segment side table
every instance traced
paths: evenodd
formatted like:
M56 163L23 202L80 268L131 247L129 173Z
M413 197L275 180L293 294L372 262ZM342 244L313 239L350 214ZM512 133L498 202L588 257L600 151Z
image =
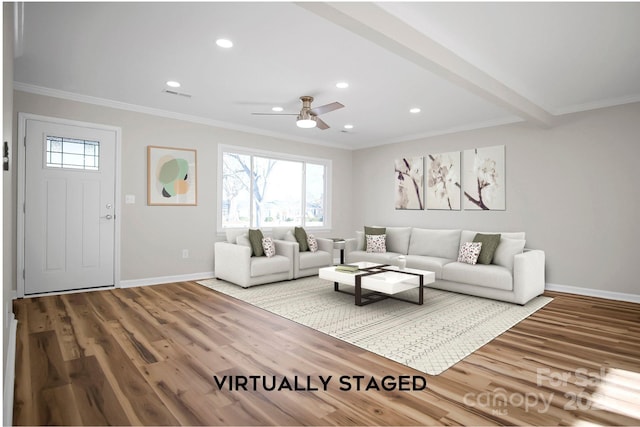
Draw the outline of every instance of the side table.
M332 239L334 243L334 249L336 249L340 250L340 264L344 264L344 252L346 244L345 240L341 238L332 238Z

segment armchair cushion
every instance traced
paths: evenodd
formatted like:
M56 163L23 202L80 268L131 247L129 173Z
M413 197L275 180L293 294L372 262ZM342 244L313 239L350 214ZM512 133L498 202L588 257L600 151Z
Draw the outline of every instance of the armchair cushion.
M294 235L299 245L299 250L300 252L304 252L309 250L306 231L301 227L295 227L294 231Z
M276 255L272 257L252 257L251 260L250 271L251 277L255 277L264 276L277 273L287 272L290 267L290 261L286 256Z
M272 237L266 237L262 239L262 243L265 255L270 258L276 254L276 250Z
M262 231L259 229L249 229L248 234L249 240L251 244L252 250L252 254L257 257L264 256L264 251L262 245L262 240L264 237Z
M310 252L299 252L299 270L305 270L311 268L316 268L325 267L331 265L332 261L330 253L324 251Z
M307 240L309 251L314 252L318 251L318 243L316 239L313 235L309 234L307 238Z

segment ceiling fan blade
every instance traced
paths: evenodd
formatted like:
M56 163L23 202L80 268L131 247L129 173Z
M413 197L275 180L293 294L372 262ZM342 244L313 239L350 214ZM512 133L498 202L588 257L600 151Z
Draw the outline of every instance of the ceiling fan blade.
M315 120L319 129L324 130L328 129L330 126L325 122L323 120L316 116L314 116L314 120Z
M252 115L280 115L280 116L285 115L292 116L290 115L296 116L300 113L267 113L253 112Z
M313 114L317 116L321 114L324 114L344 107L344 105L338 102L334 102L332 103L313 108L309 111Z

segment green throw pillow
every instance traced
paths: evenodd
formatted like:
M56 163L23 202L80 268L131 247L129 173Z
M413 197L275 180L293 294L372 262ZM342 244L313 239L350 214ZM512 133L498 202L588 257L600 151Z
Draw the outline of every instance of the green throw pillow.
M248 229L248 236L252 249L252 256L263 256L264 252L262 244L263 234L260 229Z
M302 252L309 251L309 248L307 240L307 235L305 230L301 227L295 227L294 230L294 235L299 245L299 251Z
M485 234L477 233L472 242L482 242L481 249L477 262L479 264L491 264L496 250L500 241L501 234Z
M386 228L382 227L373 227L365 226L364 229L364 249L362 250L366 251L367 249L367 235L379 235L386 234Z

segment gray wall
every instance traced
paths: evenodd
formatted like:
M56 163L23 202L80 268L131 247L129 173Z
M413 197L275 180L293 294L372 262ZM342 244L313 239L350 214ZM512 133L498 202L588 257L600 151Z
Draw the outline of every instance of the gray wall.
M195 123L27 93L15 90L14 112L23 112L122 127L122 136L121 265L121 280L132 281L213 272L214 243L218 237L216 233L217 204L217 156L218 144L235 145L298 155L331 159L334 183L332 205L333 231L317 235L342 235L352 229L349 210L344 208L351 202L351 151L283 140L223 129ZM148 145L179 147L196 149L198 158L198 207L146 206L146 149ZM135 195L136 204L124 204L124 195ZM182 259L182 249L189 249L190 258Z
M640 235L636 219L640 206L640 187L632 169L640 158L640 107L638 103L564 116L561 123L547 130L524 124L516 124L435 137L363 150L351 151L286 141L177 120L15 91L13 110L122 127L122 195L136 195L136 205L122 205L122 280L140 280L213 271L213 242L220 237L216 235L216 190L217 144L228 144L333 159L332 235L351 236L365 224L407 225L440 228L462 228L482 230L525 230L529 247L544 249L547 255L547 283L590 289L640 295L637 279L640 275L640 263L636 262L632 250ZM493 145L506 145L507 210L491 212L471 211L394 211L392 167L394 158ZM198 149L198 207L146 207L146 145L164 145ZM180 255L183 248L190 249L190 258L184 261ZM14 222L4 230L15 230ZM15 273L11 280L15 289Z
M472 229L488 231L527 231L527 247L543 249L547 256L547 283L606 291L640 295L640 267L635 248L640 240L640 227L638 220L640 209L640 179L636 173L640 159L640 103L563 116L562 122L547 130L524 124L517 124L477 130L355 151L353 156L354 222L360 230L362 225L410 225L419 227ZM393 158L416 156L494 145L506 145L506 173L507 209L503 211L394 211Z

